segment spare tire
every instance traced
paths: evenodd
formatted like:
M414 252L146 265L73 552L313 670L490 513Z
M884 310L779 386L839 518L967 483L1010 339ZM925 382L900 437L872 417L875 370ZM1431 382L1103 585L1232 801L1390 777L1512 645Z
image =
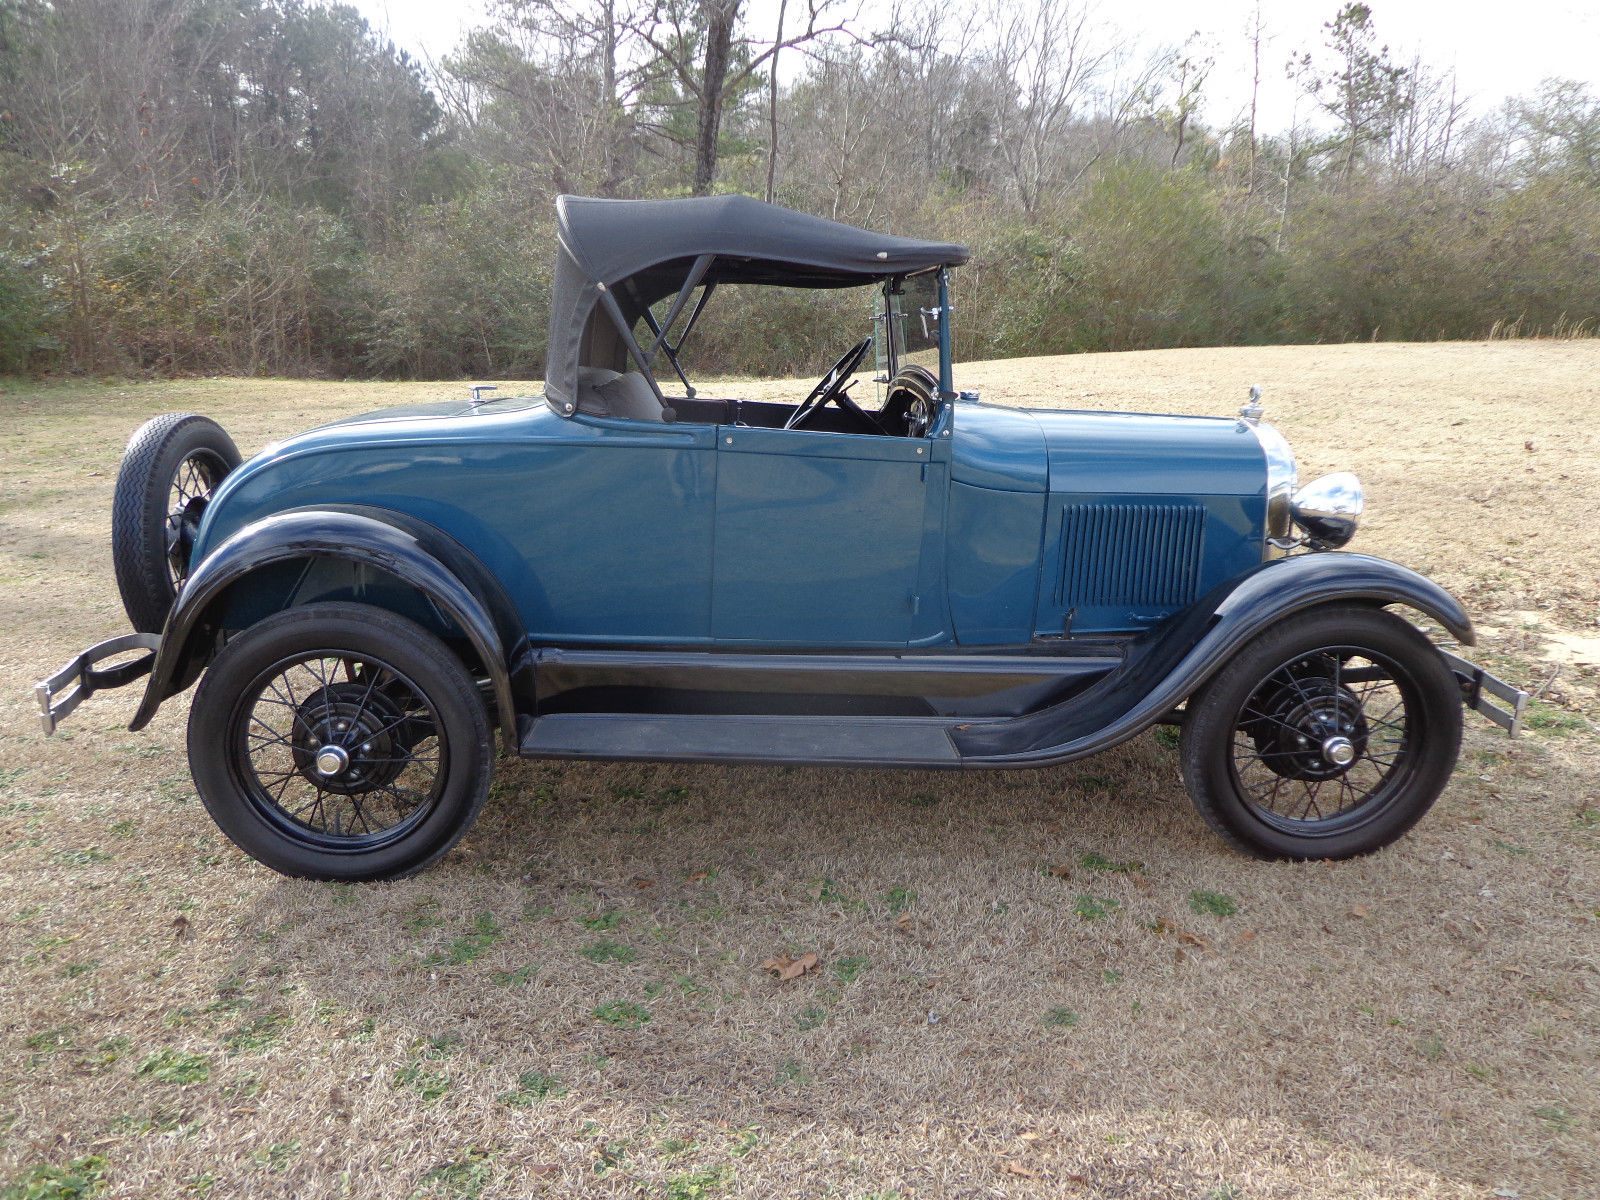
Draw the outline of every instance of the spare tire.
M219 483L242 461L234 442L216 422L197 414L177 413L155 417L140 427L130 438L119 469L112 512L112 550L116 579L126 613L137 631L159 633L188 574L190 553L201 516Z

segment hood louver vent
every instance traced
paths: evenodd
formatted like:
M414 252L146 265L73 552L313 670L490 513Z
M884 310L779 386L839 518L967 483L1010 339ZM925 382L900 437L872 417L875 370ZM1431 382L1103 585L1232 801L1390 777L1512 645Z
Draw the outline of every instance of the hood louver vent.
M1132 608L1178 608L1193 602L1197 596L1206 509L1196 504L1090 504L1064 506L1059 560L1064 564L1054 600L1070 609L1121 606Z

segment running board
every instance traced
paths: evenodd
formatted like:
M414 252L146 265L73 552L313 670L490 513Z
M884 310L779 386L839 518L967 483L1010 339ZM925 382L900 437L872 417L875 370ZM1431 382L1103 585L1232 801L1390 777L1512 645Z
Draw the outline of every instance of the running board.
M962 759L946 732L958 722L924 718L801 718L791 717L559 713L521 722L520 754L525 757L709 762L924 767L958 767Z

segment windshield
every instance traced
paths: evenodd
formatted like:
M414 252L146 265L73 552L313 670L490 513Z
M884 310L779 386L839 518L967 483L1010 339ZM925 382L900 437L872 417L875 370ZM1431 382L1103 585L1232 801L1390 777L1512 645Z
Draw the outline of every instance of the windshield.
M931 271L897 281L891 280L874 293L874 320L884 334L877 339L877 368L883 384L910 365L921 365L937 376L939 372L938 272Z

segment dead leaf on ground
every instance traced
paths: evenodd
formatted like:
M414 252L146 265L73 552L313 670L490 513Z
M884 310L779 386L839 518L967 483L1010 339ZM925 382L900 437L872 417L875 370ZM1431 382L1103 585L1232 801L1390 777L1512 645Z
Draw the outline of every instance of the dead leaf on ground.
M899 915L894 922L895 928L903 932L909 931L912 923L912 917L910 913Z
M1351 906L1348 912L1350 916L1362 919L1366 919L1369 915L1369 911L1365 905L1357 903Z
M551 1176L560 1173L560 1167L555 1164L538 1164L528 1167L528 1173L536 1177Z
M657 881L653 878L639 877L634 877L632 882L636 889L643 890L655 886Z
M1065 865L1053 866L1048 869L1050 875L1060 878L1068 877L1071 873L1072 867Z
M688 877L688 882L696 882L708 879L710 876L710 871L700 871L693 874Z
M762 968L775 973L779 981L787 981L798 978L810 971L817 969L820 963L819 956L814 952L808 952L797 958L793 958L785 952L762 962Z
M1021 1164L1014 1161L1007 1161L1004 1165L1004 1169L1007 1173L1032 1179L1040 1178L1040 1173L1030 1169Z
M1236 939L1236 944L1242 945L1254 941L1259 933L1254 929L1249 929L1242 932Z
M1193 933L1181 929L1177 931L1178 942L1204 950L1212 950L1212 944L1205 938Z
M188 936L191 931L191 923L184 915L180 914L171 923L175 931L175 938L182 939Z

